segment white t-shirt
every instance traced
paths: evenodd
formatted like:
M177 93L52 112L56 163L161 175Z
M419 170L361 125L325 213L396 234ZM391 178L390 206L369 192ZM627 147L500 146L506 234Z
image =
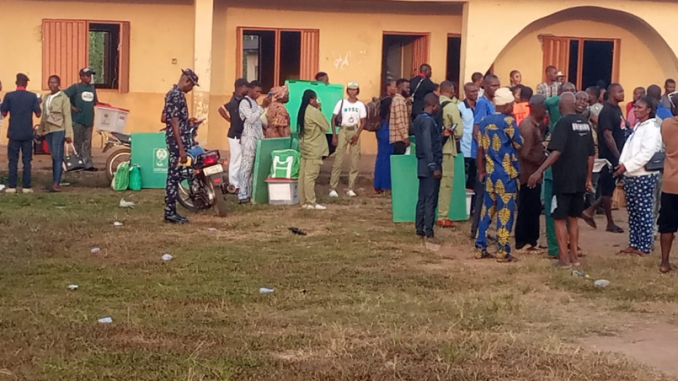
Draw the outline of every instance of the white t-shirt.
M335 107L334 112L335 115L341 115L342 119L342 127L360 126L360 120L367 118L367 112L365 104L360 101L351 102L347 99L338 102Z

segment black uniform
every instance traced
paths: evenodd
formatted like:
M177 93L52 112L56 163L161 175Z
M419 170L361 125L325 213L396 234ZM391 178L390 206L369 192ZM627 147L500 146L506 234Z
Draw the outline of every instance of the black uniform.
M419 181L419 185L418 200L416 208L416 235L432 238L434 236L433 227L435 220L435 213L437 206L441 179L436 179L433 174L434 171L442 169L442 140L441 131L435 121L434 116L424 112L416 117L413 128L416 142L417 174Z
M178 186L181 180L181 169L179 166L179 160L180 156L179 147L175 139L171 123L172 118L177 117L180 130L181 139L185 150L192 148L192 137L189 127L189 114L184 92L175 85L165 96L165 100L164 115L166 119L166 141L169 153L169 158L166 188L165 205L165 217L176 216L176 200L178 196Z

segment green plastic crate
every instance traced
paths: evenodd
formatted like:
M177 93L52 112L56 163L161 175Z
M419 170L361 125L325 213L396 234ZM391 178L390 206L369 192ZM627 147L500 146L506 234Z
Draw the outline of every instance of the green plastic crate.
M165 138L165 133L133 133L131 136L131 164L139 166L141 177L141 184L142 188L152 188L156 189L165 188L168 168L169 151L167 149Z
M318 100L321 104L321 110L323 114L331 124L331 121L335 105L344 97L344 88L342 85L334 84L325 85L323 82L296 80L287 80L286 84L289 90L289 100L286 105L290 118L290 125L292 133L297 131L297 117L303 94L308 89L313 90L318 96ZM327 133L331 134L331 130Z

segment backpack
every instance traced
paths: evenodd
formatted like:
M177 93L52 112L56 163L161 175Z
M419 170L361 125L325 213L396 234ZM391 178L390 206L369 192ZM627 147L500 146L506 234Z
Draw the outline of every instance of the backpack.
M374 97L372 101L366 105L367 114L366 123L364 127L364 130L375 132L379 130L381 126L380 108L381 100L378 98Z

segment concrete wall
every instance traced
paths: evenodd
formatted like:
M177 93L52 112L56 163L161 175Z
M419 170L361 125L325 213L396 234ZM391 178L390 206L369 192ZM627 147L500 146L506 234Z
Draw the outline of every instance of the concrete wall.
M433 68L433 80L439 82L445 79L448 34L459 34L461 30L461 7L442 6L437 9L427 7L429 14L416 14L423 12L414 4L392 4L387 7L366 6L356 2L347 3L342 7L308 3L309 10L297 10L291 1L282 0L274 5L268 3L248 2L249 8L231 6L232 2L217 2L215 6L214 25L221 30L213 34L214 44L212 72L213 78L211 104L224 104L230 97L236 76L235 60L237 36L236 31L237 27L255 27L320 29L320 56L319 69L329 74L331 82L344 84L350 81L359 81L361 88L360 99L367 101L380 94L382 41L383 31L426 33L430 34L429 61ZM209 141L220 147L227 146L226 134L229 125L219 117L216 107L211 107ZM364 153L376 153L376 141L374 133L365 133L362 145ZM282 9L257 9L257 7L286 8Z
M120 94L115 90L98 90L99 100L108 103L131 110L127 131L156 131L163 126L158 122L164 102L164 95L179 78L180 68L193 66L193 40L194 30L193 5L191 0L145 1L141 4L131 0L118 0L117 4L100 2L95 5L85 5L82 1L64 2L54 0L46 1L10 1L4 0L0 14L0 50L2 57L0 61L0 78L3 83L3 93L13 90L16 72L25 72L31 79L29 90L40 93L42 81L42 57L41 26L43 18L62 19L79 19L104 21L129 21L131 25L130 78L130 93ZM4 142L7 122L3 121L0 142ZM176 64L171 63L176 58Z

